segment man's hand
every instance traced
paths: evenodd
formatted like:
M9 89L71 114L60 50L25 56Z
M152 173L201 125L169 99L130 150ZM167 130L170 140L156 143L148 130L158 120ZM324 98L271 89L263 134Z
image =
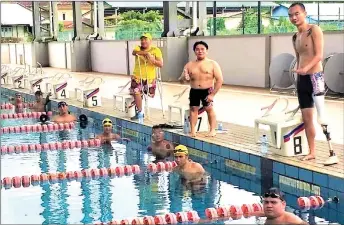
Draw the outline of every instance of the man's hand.
M151 62L153 65L155 62L155 58L152 54L148 53L145 55L145 58Z
M308 72L305 68L298 68L300 69L293 70L291 71L300 75L307 75L307 71Z
M214 94L212 93L208 95L206 99L207 102L213 102L214 96Z

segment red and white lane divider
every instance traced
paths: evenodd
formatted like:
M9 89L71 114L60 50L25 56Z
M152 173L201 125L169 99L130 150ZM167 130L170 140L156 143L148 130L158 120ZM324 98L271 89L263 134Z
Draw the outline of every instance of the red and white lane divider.
M124 166L119 166L115 167L107 168L84 169L79 171L57 172L47 173L43 173L39 175L6 177L3 178L1 185L6 189L13 188L11 187L18 188L23 187L36 186L40 184L46 184L48 183L53 184L59 181L66 180L70 181L75 180L79 181L84 178L89 179L97 179L100 177L104 177L108 176L112 177L116 176L120 177L122 176L136 174L140 173L140 167L137 165L128 165Z
M150 216L135 218L131 220L127 219L119 220L114 220L107 223L99 222L95 224L116 224L121 225L126 224L130 224L134 225L139 224L151 225L169 224L185 223L190 222L196 223L203 222L211 223L211 221L222 219L231 219L235 220L240 219L244 215L247 219L252 213L259 212L263 212L263 207L261 203L255 203L251 204L244 204L240 207L241 206L227 206L215 208L206 208L205 212L207 219L201 219L196 211L192 211L173 213L168 213L164 215Z
M79 148L94 147L98 147L101 145L101 141L98 139L91 139L87 140L69 140L61 142L46 143L40 144L28 144L13 146L1 146L1 153L2 155L15 153L20 154L18 153L37 152L46 151L61 150Z
M118 166L109 168L93 169L84 169L80 171L59 172L28 176L23 176L7 177L3 178L1 185L7 189L13 187L17 188L21 187L29 187L30 185L35 186L39 184L39 183L43 184L47 182L55 183L59 180L63 180L67 179L68 181L75 180L79 180L83 178L93 179L97 179L101 177L111 176L110 177L118 176L118 177L126 175L138 174L142 171L138 165L127 165L123 166ZM175 162L165 162L166 168L170 168L170 165L176 165ZM73 142L64 142L66 146L71 144ZM93 141L98 139L90 139L89 142ZM46 148L50 147L49 143ZM99 139L96 143L98 144Z
M46 113L44 112L35 112L19 113L2 114L0 115L0 119L11 119L34 118L40 118L41 115L46 115L50 117L52 116L52 112L50 111Z
M13 109L14 107L14 105L9 103L5 103L0 105L0 109Z
M308 197L300 197L297 199L297 203L300 209L306 210L313 209L318 209L322 208L325 204L325 203L329 203L332 202L337 203L339 202L339 198L337 197L330 198L325 201L323 197L319 196L310 196Z
M169 161L165 162L151 163L148 164L147 169L149 172L154 174L154 173L167 171L168 172L172 170L177 166L176 162L174 161L171 162Z
M5 103L0 105L0 109L13 109L14 107L14 105L10 103ZM34 103L23 103L22 107L25 108L32 108L34 105Z
M71 123L65 123L43 124L25 125L10 127L2 127L0 131L2 133L0 134L13 133L23 133L42 132L50 132L55 131L70 130L75 128L75 123L73 122L69 122Z
M94 224L102 224L121 225L130 224L135 225L142 224L146 225L157 224L174 224L188 222L197 222L201 219L196 211L186 211L188 212L168 213L164 215L150 216L140 217L132 219L113 220L107 223L98 222Z

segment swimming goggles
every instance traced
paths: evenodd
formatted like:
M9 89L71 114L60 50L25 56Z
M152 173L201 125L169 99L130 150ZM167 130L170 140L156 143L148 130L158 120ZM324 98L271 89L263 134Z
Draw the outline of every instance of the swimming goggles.
M65 102L63 101L58 103L58 108L62 107L63 106L67 106L69 105Z

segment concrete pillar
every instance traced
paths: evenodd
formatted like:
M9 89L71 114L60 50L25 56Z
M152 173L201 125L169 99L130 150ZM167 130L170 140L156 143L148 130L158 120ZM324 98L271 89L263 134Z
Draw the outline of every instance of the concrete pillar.
M91 60L90 53L91 55L90 48L90 41L88 40L73 40L71 43L71 70L73 72L86 72L91 71Z
M41 33L40 28L41 24L40 15L39 2L32 2L33 21L33 31L34 41L41 41Z
M207 32L207 11L206 2L200 1L198 3L198 22L199 32L202 32L203 34Z
M74 35L73 40L82 40L86 38L86 36L83 32L82 15L81 6L81 2L72 1L73 9L73 17Z
M178 26L177 13L177 3L179 2L164 1L163 4L163 8L164 26L164 31L162 35L164 37L166 37L168 33L172 31L176 31Z
M52 3L53 19L53 32L52 36L53 35L55 40L57 40L59 29L58 13L58 9L57 6L58 2L53 1Z
M99 1L98 3L97 1L98 9L98 33L100 37L105 37L104 20L104 3L103 1ZM95 25L97 25L96 23Z

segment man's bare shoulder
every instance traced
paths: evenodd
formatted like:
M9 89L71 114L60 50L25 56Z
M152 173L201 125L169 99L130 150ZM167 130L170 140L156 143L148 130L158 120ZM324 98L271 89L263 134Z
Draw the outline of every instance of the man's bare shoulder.
M298 225L305 224L309 224L301 219L301 218L294 214L289 212L285 212L285 221L289 224L300 224Z
M311 34L316 34L323 33L321 28L317 25L315 24L314 24L310 25L310 26L307 32L308 32L308 36L313 35Z
M200 171L204 171L204 169L202 165L201 164L196 162L192 162L192 166L195 170L196 169Z

